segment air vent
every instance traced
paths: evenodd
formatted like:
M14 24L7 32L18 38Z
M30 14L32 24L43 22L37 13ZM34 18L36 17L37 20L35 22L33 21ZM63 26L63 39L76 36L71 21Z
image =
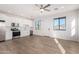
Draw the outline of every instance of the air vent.
M58 8L54 8L54 10L58 10Z

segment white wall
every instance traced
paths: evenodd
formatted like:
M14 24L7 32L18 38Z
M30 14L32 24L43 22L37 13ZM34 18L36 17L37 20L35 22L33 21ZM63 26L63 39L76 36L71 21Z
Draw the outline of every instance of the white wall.
M31 26L32 26L32 21L27 19L22 18L14 16L1 13L0 14L0 20L5 20L6 22L5 23L6 27L5 31L6 29L6 40L12 39L11 24L11 23L15 22L13 23L19 23L20 27L19 28L21 32L21 37L29 35L29 31ZM25 27L26 25L26 29ZM28 25L28 26L27 27L27 25Z
M59 38L67 40L70 40L79 41L78 38L79 40L79 22L78 24L79 20L78 21L79 17L79 11L70 11L72 12L61 13L49 16L46 16L42 17L44 16L36 18L35 20L40 19L41 19L41 30L35 30L34 28L34 34L43 36L47 36ZM24 26L25 25L29 25L31 28L32 25L32 21L27 19L20 18L15 16L12 16L0 13L0 20L5 20L6 22L6 38L7 40L12 38L12 32L10 32L11 27L10 27L12 22L19 23L20 25L20 29L22 34L21 37L29 35L29 29L30 29L28 26L25 31ZM54 31L53 28L53 18L60 17L64 17L62 16L66 16L66 31ZM51 28L50 29L50 30L47 29ZM34 23L33 24L34 26Z
M78 27L77 32L78 30L77 34L78 34L77 38L79 41L79 11L76 13L78 14L77 18L78 18L77 22L78 24L77 29Z
M35 20L40 19L41 19L41 30L36 31L38 30L34 30L34 34L43 36L47 36L59 38L67 40L71 40L78 41L77 34L77 19L78 21L77 16L77 11L69 11L71 12L61 13L49 16L46 16L42 17L44 16L36 18ZM66 31L59 31L53 30L53 18L64 17L62 16L66 16ZM51 28L50 29L50 30L47 29ZM35 21L34 20L34 22L35 22Z

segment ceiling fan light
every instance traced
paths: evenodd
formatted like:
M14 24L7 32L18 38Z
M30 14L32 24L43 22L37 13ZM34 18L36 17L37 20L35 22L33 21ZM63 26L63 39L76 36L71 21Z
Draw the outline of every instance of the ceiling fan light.
M40 9L41 12L45 11L43 10L45 9Z

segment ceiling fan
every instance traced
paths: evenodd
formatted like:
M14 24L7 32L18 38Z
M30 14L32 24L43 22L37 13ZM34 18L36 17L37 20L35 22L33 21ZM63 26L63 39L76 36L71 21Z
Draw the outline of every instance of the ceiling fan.
M35 6L39 7L41 13L44 11L48 11L49 12L51 10L47 9L47 8L52 5L48 4L46 5L40 4L42 5L36 4L35 5Z

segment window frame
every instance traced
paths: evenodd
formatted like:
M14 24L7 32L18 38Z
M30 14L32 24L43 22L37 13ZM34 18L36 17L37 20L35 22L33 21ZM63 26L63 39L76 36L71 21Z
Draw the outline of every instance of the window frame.
M66 16L62 17L54 18L53 20L53 29L55 30L67 31L66 30ZM65 20L65 29L60 29L61 25L60 24L60 20L64 18ZM54 27L55 27L54 24L55 24L54 21L57 20L58 20L58 27L60 28L56 29Z
M35 30L40 30L41 28L41 20L36 20L35 23Z

